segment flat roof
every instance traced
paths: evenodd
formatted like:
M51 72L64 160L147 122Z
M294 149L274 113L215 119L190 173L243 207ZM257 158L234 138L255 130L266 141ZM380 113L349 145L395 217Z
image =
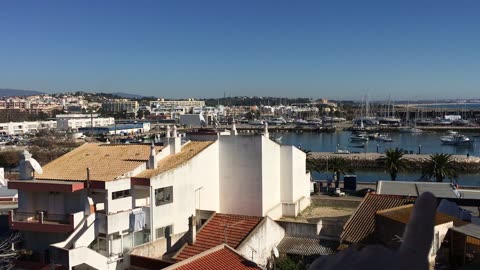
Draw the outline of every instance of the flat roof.
M413 203L408 205L405 205L379 211L375 214L394 220L395 220L404 224L407 224L409 221L414 207ZM435 215L435 225L438 225L450 222L457 221L461 221L454 217L441 213L437 211Z

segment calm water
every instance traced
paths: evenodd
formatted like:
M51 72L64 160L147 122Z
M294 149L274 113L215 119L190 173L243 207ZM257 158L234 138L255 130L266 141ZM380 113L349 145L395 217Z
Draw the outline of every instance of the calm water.
M480 138L474 138L470 136L471 140L475 139L472 144L464 146L454 146L441 144L439 138L446 134L437 132L426 132L419 134L392 133L388 135L393 139L393 142L380 142L373 140L365 142L366 148L355 148L362 144L358 142L350 142L349 138L352 133L345 131L338 131L334 133L288 133L274 134L277 136L282 136L282 144L286 144L300 146L311 151L318 152L335 152L338 144L339 149L346 149L352 152L377 152L377 146L380 153L383 153L386 149L398 147L417 153L421 144L421 154L444 153L462 155L471 154L469 155L480 156Z
M373 140L366 143L365 149L350 147L359 144L350 142L349 139L352 133L344 131L338 131L334 133L287 133L275 134L275 136L282 136L282 144L286 144L300 146L311 151L318 152L335 152L338 143L340 149L347 149L351 152L377 152L377 144L379 152L383 153L387 149L393 147L399 147L417 153L419 145L422 145L421 150L421 154L442 153L446 153L462 155L471 154L469 155L480 156L480 138L475 138L475 140L470 146L458 146L444 145L439 141L439 137L445 134L437 132L425 132L421 134L412 134L392 133L388 135L395 141L391 142L378 142ZM390 176L386 173L382 171L356 171L358 181L372 182L380 180L389 180ZM480 186L480 173L476 174L465 174L461 175L459 181L461 185ZM397 180L406 181L414 181L420 179L420 173L404 173L398 175ZM323 174L314 174L314 179L327 179L332 177L331 173Z

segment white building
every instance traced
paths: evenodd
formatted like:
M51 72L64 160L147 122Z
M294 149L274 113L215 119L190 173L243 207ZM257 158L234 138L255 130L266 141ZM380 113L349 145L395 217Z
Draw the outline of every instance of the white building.
M56 129L57 124L56 121L26 121L22 122L16 122L0 123L0 134L11 135L19 134L36 133L41 130L45 130Z
M98 114L87 115L89 114L60 114L56 116L56 122L57 122L56 126L58 130L66 131L67 130L74 130L79 128L88 127L92 127L92 119L93 121L93 126L96 127L110 126L115 124L115 118L111 117L100 118Z
M10 181L8 187L19 191L19 209L10 213L9 220L11 228L24 232L25 248L40 254L49 248L51 260L68 268L87 265L99 269L124 269L129 266L123 255L137 246L147 242L168 237L171 246L190 230L188 218L196 215L197 210L212 211L219 213L263 217L277 219L283 216L295 216L310 204L310 176L306 171L306 154L293 146L280 145L264 136L220 136L216 141L190 141L182 146L175 127L171 136L164 138L164 146L99 144L86 144L47 164L43 169L43 174L33 173L29 154L25 152L21 162L22 180ZM246 246L243 252L252 252Z

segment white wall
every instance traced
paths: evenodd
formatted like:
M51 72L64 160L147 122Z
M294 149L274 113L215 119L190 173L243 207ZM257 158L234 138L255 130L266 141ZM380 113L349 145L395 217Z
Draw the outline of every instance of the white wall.
M429 262L435 262L436 254L437 256L438 249L443 241L448 231L452 226L453 228L453 222L449 222L444 224L436 225L434 228L434 239L433 239L431 248L429 252ZM438 234L438 239L435 239L437 234Z
M130 197L121 198L113 200L112 197L112 193L117 191L126 190L131 190L131 182L130 178L124 178L122 179L105 182L105 188L108 193L108 198L107 209L105 209L106 213L115 213L121 211L132 210L132 199L131 195Z
M265 219L239 246L236 250L241 254L248 259L253 261L263 267L266 267L267 262L267 258L271 256L273 248L277 246L283 238L285 234L285 230L278 224L270 218L266 217Z
M262 136L220 136L219 140L220 146L220 153L219 157L220 163L220 212L228 214L239 214L257 216L262 216L262 172L261 168L262 164Z
M262 211L262 215L266 215L267 212L279 204L281 201L280 187L281 183L281 175L280 162L281 158L280 149L280 145L264 136L261 136L262 142Z
M163 187L173 186L173 203L155 206L155 200L152 199L154 227L153 232L158 228L173 224L173 233L180 233L188 230L188 217L195 214L195 208L200 208L204 210L219 211L219 182L218 142L215 142L184 164L179 166L174 170L168 171L151 179L152 192L154 197L154 190ZM200 188L197 192L194 191Z

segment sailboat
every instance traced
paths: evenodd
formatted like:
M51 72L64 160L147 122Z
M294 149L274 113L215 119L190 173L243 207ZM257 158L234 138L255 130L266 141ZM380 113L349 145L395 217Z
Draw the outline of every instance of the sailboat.
M416 127L417 121L416 122L418 111L418 109L415 115L415 120L413 126L409 125L408 127L404 127L400 128L400 132L403 133L421 133L424 131ZM406 121L408 125L409 123L409 104L407 104L406 113Z

